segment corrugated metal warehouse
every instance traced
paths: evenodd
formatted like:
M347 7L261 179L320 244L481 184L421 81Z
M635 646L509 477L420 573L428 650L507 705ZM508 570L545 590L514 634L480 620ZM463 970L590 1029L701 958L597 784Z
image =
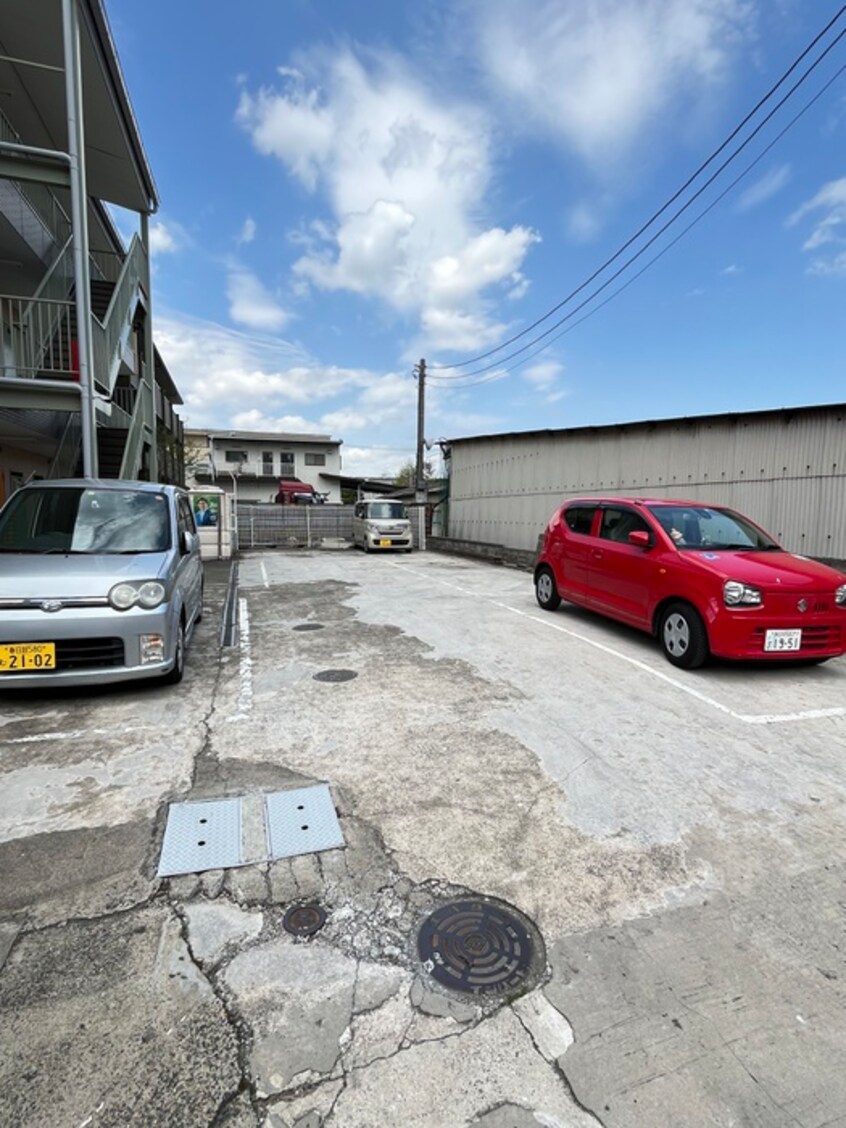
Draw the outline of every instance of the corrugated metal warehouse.
M538 536L557 504L567 497L612 495L667 497L723 503L743 512L773 534L789 550L823 558L846 560L846 404L828 405L495 435L450 440L448 537L520 550L535 550Z

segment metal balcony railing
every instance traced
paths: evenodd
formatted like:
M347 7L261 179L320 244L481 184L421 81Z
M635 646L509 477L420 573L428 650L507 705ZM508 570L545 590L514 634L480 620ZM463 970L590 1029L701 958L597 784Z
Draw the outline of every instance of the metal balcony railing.
M39 298L27 299L0 294L0 373L5 377L63 379L75 379L75 347L72 337L72 302Z
M222 475L227 478L234 472L238 477L249 478L255 478L259 477L276 479L283 478L290 478L298 476L295 472L293 463L284 463L281 469L277 458L271 463L261 459L238 462L228 462L218 458L209 463L211 476Z

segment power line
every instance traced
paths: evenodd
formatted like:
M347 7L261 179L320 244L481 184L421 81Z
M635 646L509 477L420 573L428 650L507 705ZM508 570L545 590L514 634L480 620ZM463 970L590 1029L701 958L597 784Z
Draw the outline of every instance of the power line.
M468 373L459 373L453 376L429 376L440 381L456 381L472 376L484 374L531 349L534 345L548 337L561 325L569 320L609 286L648 250L692 205L753 140L821 63L826 56L846 34L844 29L751 133L694 194L641 248L568 314L558 320L548 329L520 348L492 363ZM574 295L582 290L599 274L601 269L554 309L559 309ZM483 356L488 356L498 350L492 350Z
M844 4L829 22L806 47L779 79L720 145L670 198L609 258L575 289L538 319L494 348L463 361L448 365L429 364L430 373L434 370L445 371L470 366L503 350L532 331L579 294L623 254L691 185L713 162L787 80L805 58L846 12ZM841 32L755 130L682 209L676 212L670 223L679 217L746 146L816 68L846 33ZM626 267L654 242L654 237L636 256L627 262ZM470 373L459 373L453 378L458 379ZM514 353L502 360L510 359L519 353ZM667 223L658 234L662 234L667 228Z
M455 383L449 384L452 389L470 387L501 379L510 373L521 368L530 360L547 350L551 344L592 317L630 286L666 254L694 227L722 201L760 162L805 113L811 108L846 70L845 63L806 104L746 168L668 244L663 248L629 279L583 316L563 329L529 356L511 366L500 369L487 376L461 384ZM435 377L429 379L444 379Z

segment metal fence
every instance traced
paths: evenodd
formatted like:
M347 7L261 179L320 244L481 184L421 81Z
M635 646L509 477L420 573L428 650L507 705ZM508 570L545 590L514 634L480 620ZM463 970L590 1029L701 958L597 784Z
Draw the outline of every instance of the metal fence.
M344 549L352 545L352 533L353 505L281 505L273 503L253 504L238 502L237 507L237 523L238 547L243 550L256 547ZM413 544L416 549L421 546L422 518L423 512L410 507L408 512L412 528Z
M238 545L242 549L256 547L307 548L347 548L352 542L352 520L354 505L304 505L248 504L239 502L237 506Z

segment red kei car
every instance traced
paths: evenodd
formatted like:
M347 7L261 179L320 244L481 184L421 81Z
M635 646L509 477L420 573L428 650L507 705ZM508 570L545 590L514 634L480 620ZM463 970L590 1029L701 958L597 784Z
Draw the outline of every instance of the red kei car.
M730 509L707 504L653 499L571 499L555 511L548 524L534 572L537 601L544 610L554 611L564 599L658 636L668 661L688 670L700 666L710 654L729 659L798 659L817 663L846 653L846 575L828 566L789 553L753 522Z

